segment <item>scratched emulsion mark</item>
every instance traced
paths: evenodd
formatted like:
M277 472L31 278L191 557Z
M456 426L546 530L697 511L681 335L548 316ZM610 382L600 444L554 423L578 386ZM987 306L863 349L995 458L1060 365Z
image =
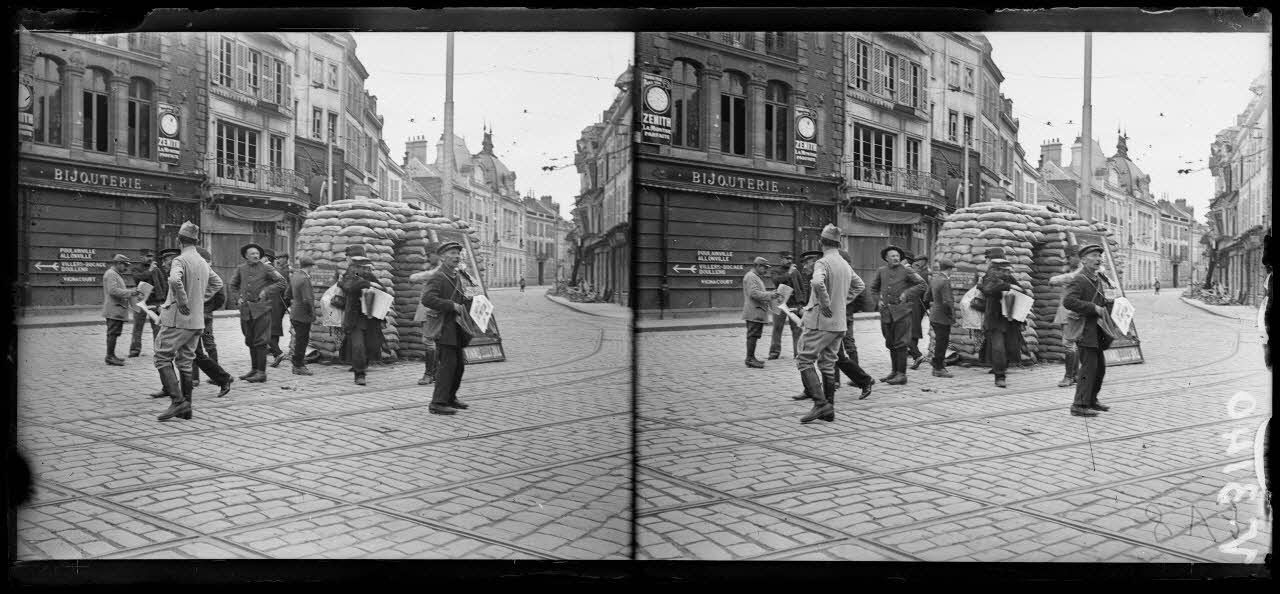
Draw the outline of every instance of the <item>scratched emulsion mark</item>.
M1258 535L1258 516L1263 516L1266 512L1264 498L1260 498L1260 484L1264 484L1264 477L1255 471L1257 481L1252 483L1229 482L1218 493L1217 501L1219 505L1230 505L1234 508L1247 497L1248 502L1257 502L1258 514L1249 520L1249 529L1242 534L1237 534L1235 539L1219 544L1218 548L1222 553L1243 555L1245 564L1253 562L1257 555L1257 549L1242 547ZM1236 392L1227 403L1228 414L1233 419L1240 419L1250 416L1256 408L1257 401L1249 392ZM1222 434L1222 438L1228 441L1227 453L1231 455L1250 450L1251 441L1241 441L1240 436L1250 428L1241 427ZM1224 474L1242 471L1248 472L1252 468L1261 468L1252 460L1243 460L1223 467ZM1256 429L1260 433L1266 429L1266 420ZM1255 458L1261 455L1261 450L1255 447L1254 452ZM1262 438L1256 435L1253 444L1260 444Z

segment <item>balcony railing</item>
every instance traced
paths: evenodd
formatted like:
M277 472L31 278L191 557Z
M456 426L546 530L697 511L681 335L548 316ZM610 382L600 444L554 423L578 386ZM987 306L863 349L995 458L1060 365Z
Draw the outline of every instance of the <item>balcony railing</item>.
M300 188L305 189L305 180L291 169L258 165L248 162L217 160L214 183L245 189L251 189L275 192L291 192Z
M931 192L942 192L942 182L925 171L870 165L854 165L849 168L849 185L856 188L925 197Z

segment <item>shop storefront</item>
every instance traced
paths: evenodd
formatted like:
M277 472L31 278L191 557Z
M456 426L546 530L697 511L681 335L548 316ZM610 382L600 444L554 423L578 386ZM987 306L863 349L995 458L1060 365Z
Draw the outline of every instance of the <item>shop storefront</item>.
M187 219L201 225L199 181L190 177L160 174L123 167L105 167L61 160L21 156L18 165L19 244L18 265L18 304L20 308L86 307L102 305L102 276L115 253L138 258L142 249L156 250L177 246L176 232Z
M638 193L636 200L634 242L634 287L633 306L640 317L653 318L729 313L742 309L741 280L756 255L778 261L777 251L799 252L819 248L818 235L824 225L836 222L836 181L690 163L649 157L636 166Z

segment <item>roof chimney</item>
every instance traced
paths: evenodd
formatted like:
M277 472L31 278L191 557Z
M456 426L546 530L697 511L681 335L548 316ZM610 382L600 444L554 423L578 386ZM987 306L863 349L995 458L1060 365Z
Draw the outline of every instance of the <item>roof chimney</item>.
M427 158L428 143L424 136L414 136L405 144L406 162L406 166L410 158L417 158L421 163L426 164L430 163Z
M1041 145L1041 167L1045 161L1051 162L1060 168L1062 164L1061 158L1062 154L1062 147L1060 142L1056 138Z

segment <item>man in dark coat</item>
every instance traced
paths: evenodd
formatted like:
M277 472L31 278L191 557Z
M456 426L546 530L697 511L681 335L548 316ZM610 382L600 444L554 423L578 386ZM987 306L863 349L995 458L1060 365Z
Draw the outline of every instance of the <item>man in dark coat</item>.
M311 280L310 271L314 264L313 259L303 255L299 260L299 269L290 275L290 281L292 300L290 315L294 341L292 347L292 373L296 375L313 375L312 371L305 366L305 357L310 335L311 326L315 318L315 301Z
M919 341L924 338L922 324L926 316L931 297L931 293L927 290L916 299L912 300L912 318L911 339L908 346L908 355L913 358L913 362L910 366L910 370L917 370L926 357L924 353L919 349ZM930 278L928 267L929 260L927 256L916 256L910 253L903 259L928 285Z
M346 304L344 309L343 324L345 339L341 349L344 360L351 361L355 385L365 385L369 359L380 360L383 340L382 329L384 321L364 314L362 308L364 290L369 288L386 289L373 273L371 260L365 256L365 251L362 246L350 246L347 251L349 267L339 281L339 286L345 296Z
M159 268L156 264L154 251L148 249L141 249L142 261L132 264L130 275L135 288L138 283L146 282L152 285L154 289L145 302L146 306L153 309L162 303L167 295L167 277L156 278L161 274ZM141 337L144 328L151 319L143 310L133 311L133 322L131 340L128 357L140 357L142 345ZM150 322L153 340L159 332L159 326L154 322ZM162 253L172 251L175 256L180 250L172 249L162 251Z
M103 275L104 301L102 315L106 318L107 336L107 351L104 363L115 366L123 366L125 361L115 356L115 348L119 337L122 333L125 322L131 317L130 303L136 301L141 293L135 288L128 288L123 276L131 262L127 256L117 253Z
M461 259L462 246L458 242L446 241L440 245L437 251L441 258L439 268L428 277L420 303L441 315L441 329L436 341L439 363L429 413L447 415L455 415L458 410L470 407L457 399L457 393L465 368L464 350L469 344L472 336L459 327L458 317L469 316L472 300L463 289L463 281L457 269Z
M263 259L278 271L286 281L286 285L284 289L271 288L268 292L268 297L271 307L271 325L268 342L268 355L274 358L270 366L274 368L278 367L285 358L285 354L279 344L280 338L284 335L283 322L283 317L288 310L291 300L291 293L287 283L290 277L289 270L287 266L288 258L287 254L276 255L273 250L265 248Z
M950 336L951 329L956 319L954 297L950 284L949 275L955 264L948 258L940 257L936 260L938 272L932 274L929 280L931 300L928 314L931 327L934 332L934 350L932 356L933 376L947 378L954 377L946 368L945 358Z
M802 273L793 263L791 252L783 251L778 253L783 262L770 270L775 287L785 285L790 286L793 291L785 304L778 304L779 308L786 307L794 312L805 304L808 295L801 295L800 278ZM773 360L780 358L782 347L782 340L783 329L789 326L791 334L793 347L793 358L796 353L796 348L801 331L798 325L780 311L774 317L768 359ZM819 251L817 258L822 257Z
M1098 271L1102 262L1103 248L1096 244L1088 244L1079 250L1082 270L1070 280L1063 298L1064 307L1078 316L1068 321L1064 336L1071 336L1075 341L1079 354L1080 373L1075 396L1070 412L1075 416L1097 416L1097 411L1107 411L1111 407L1101 404L1097 399L1106 371L1104 352L1110 345L1113 339L1099 327L1099 319L1114 329L1109 319L1112 301L1104 295L1109 282Z
M902 265L902 259L906 252L897 246L890 245L881 250L881 257L887 264L878 269L871 283L870 290L872 302L876 303L880 314L882 332L891 355L892 373L879 381L892 385L907 384L907 356L911 338L912 301L917 300L927 288L925 281L909 267Z
M241 247L241 253L245 262L238 266L229 285L229 291L239 300L241 328L250 351L252 370L239 378L246 381L258 383L267 381L266 372L271 320L271 306L269 295L271 290L283 291L288 288L287 281L272 266L262 261L263 248L254 242Z
M1022 291L1012 274L1012 263L1004 258L1005 253L1002 247L991 247L986 250L986 255L989 266L979 288L985 299L983 327L987 359L991 364L997 387L1005 388L1007 371L1011 357L1016 364L1021 355L1021 334L1022 324L1005 317L1003 310L1004 293L1011 290Z
M764 368L764 363L755 357L756 346L763 333L764 326L771 322L770 311L777 301L776 291L767 290L763 279L771 265L765 257L755 257L751 268L743 276L743 318L747 327L745 365L752 368Z

